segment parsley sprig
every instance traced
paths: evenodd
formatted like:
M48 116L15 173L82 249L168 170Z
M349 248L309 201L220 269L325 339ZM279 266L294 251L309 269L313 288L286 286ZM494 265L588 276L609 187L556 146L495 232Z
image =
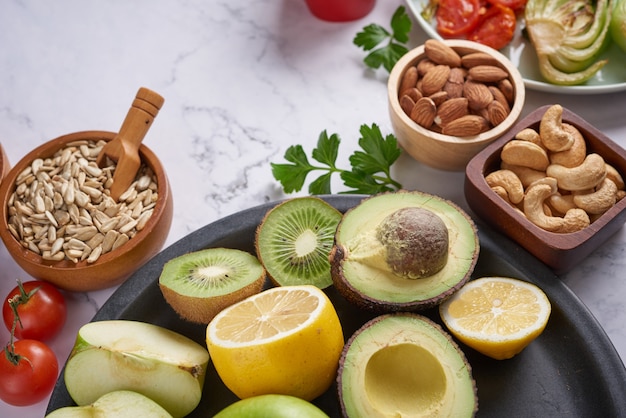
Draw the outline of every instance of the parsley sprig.
M405 45L409 39L409 35L412 26L412 22L406 12L404 6L399 6L394 13L391 20L391 32L380 25L372 23L365 27L354 38L353 43L366 51L371 51L364 59L365 64L370 68L377 69L382 65L389 73L395 64L408 50ZM383 44L386 40L387 44Z
M340 137L336 134L328 135L325 129L318 137L317 147L313 149L311 156L316 161L322 165L314 165L310 163L302 145L293 145L288 148L283 158L292 164L281 164L271 163L273 176L280 182L285 192L290 193L302 190L308 174L314 171L321 171L326 172L309 184L308 192L313 195L331 194L331 179L334 173L338 173L344 184L349 190L341 193L377 194L381 192L398 190L402 188L401 184L391 178L391 167L401 154L396 137L390 134L383 138L380 128L374 123L371 127L363 124L360 128L361 137L358 143L362 150L355 151L349 158L351 170L339 168L336 164L340 142Z

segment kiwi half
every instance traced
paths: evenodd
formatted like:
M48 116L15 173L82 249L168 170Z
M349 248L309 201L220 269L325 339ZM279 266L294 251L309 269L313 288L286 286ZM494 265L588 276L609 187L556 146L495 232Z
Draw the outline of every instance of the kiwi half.
M308 196L289 199L279 204L268 211L256 231L255 244L257 256L265 268L271 281L277 286L310 284L322 289L332 285L328 256L333 246L335 231L342 217L342 213L320 198Z
M257 257L245 251L226 248L211 248L185 254L175 258L166 263L159 278L159 287L167 303L183 318L192 322L206 324L218 313L225 308L247 297L260 292L264 285L267 274Z

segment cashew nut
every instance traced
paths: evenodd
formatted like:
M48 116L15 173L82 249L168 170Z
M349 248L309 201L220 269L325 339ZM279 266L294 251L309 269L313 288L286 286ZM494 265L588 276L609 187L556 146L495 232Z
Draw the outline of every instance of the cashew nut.
M565 214L568 210L578 207L574 203L573 199L574 195L568 194L564 195L558 192L549 197L547 200L548 203L553 210L560 214Z
M578 231L587 227L590 223L589 217L584 210L577 208L571 209L567 211L564 217L548 216L544 213L544 201L550 196L556 192L549 184L537 184L527 190L524 202L524 212L527 218L533 223L539 227L547 231L559 233L568 233Z
M596 187L606 176L607 173L604 160L600 155L593 153L586 156L582 164L575 167L570 168L557 164L552 164L547 167L546 172L548 176L556 178L560 189L571 191L578 191Z
M561 105L556 104L548 108L544 114L540 122L539 134L545 147L549 150L555 152L563 151L568 149L572 146L574 139L570 133L563 129L562 122L562 117L563 109Z
M507 170L498 170L488 174L485 178L487 184L491 187L499 186L506 190L507 196L511 203L516 204L521 202L524 197L524 189L520 180L514 172Z
M613 181L607 178L605 178L600 184L595 192L586 194L578 194L573 197L573 201L576 205L578 207L584 210L589 214L602 214L612 207L616 202L617 187Z
M619 190L623 190L626 186L622 177L618 171L614 167L607 163L606 165L607 177L608 178L612 180L616 185L618 189Z
M492 190L501 198L506 202L510 204L512 204L510 200L509 201L508 193L504 187L496 185L492 186L490 186L491 190Z
M522 183L523 187L528 187L532 182L542 178L546 176L545 171L540 171L525 167L509 164L502 162L500 168L509 170L514 172L518 177Z
M573 141L572 146L568 149L564 151L551 153L549 157L551 164L557 164L571 168L580 165L585 159L587 152L585 139L578 129L572 125L564 123L562 125L564 130L572 135Z
M515 139L528 141L540 146L544 148L541 138L538 132L531 128L525 128L520 131L515 135Z
M546 151L538 145L528 141L514 139L505 144L501 152L501 160L507 163L531 168L535 170L544 171L550 163Z
M546 184L548 185L556 192L558 188L557 180L556 179L552 177L545 176L541 178L534 181L527 186L527 188L529 188L535 185L540 184Z

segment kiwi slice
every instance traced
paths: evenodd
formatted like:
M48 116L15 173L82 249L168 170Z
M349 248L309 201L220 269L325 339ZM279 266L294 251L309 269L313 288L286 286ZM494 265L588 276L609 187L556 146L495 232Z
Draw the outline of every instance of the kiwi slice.
M277 205L268 211L256 231L255 244L257 256L265 268L270 279L276 286L310 284L322 289L332 285L328 256L333 245L336 229L342 217L342 213L320 198L308 196L289 199Z
M163 268L159 280L159 286L166 301L182 318L192 322L206 324L218 313L223 309L247 297L260 292L265 284L266 272L257 257L245 251L226 248L211 248L185 254L168 261Z

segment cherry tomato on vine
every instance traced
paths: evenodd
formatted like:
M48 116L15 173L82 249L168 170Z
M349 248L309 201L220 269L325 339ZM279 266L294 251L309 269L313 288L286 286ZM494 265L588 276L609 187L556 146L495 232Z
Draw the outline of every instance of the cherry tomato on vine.
M468 39L491 47L498 50L506 46L512 40L516 24L516 16L514 12L511 8L498 4L494 4L487 8L486 12L481 18L479 23L474 30L469 33L467 37Z
M436 30L442 37L447 38L461 37L474 29L479 22L481 5L479 4L479 0L440 0L436 12L435 16L437 24Z
M10 344L0 352L0 399L9 404L16 406L25 406L34 404L46 398L52 391L58 377L59 366L54 352L45 344L40 341L24 339L14 342L14 353L11 353Z
M5 298L2 310L4 322L9 332L12 328L15 317L13 308L17 310L19 320L16 324L14 335L16 339L31 339L45 341L56 335L62 328L66 320L67 310L66 302L61 292L52 284L42 281L30 281L18 284Z

